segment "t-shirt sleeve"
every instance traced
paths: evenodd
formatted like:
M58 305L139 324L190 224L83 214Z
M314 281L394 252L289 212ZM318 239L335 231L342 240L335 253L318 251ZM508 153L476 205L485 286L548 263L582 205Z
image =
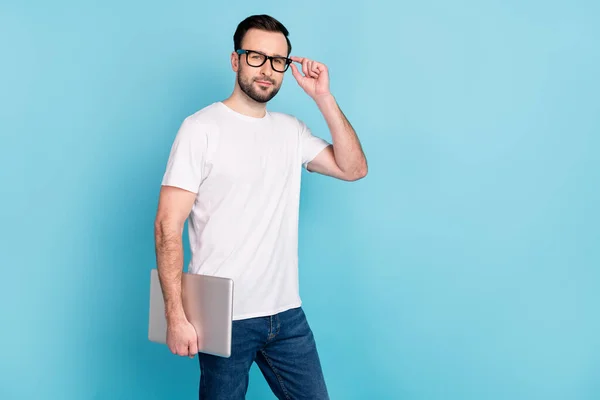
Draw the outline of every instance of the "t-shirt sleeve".
M207 149L207 137L206 132L201 125L196 123L188 117L182 123L177 133L171 148L164 175L163 174L162 185L173 186L197 193L200 185L204 178L204 168Z
M300 142L302 158L302 164L305 169L310 172L307 168L308 163L314 159L320 152L330 145L329 142L319 137L313 135L310 129L303 121L298 120L300 125Z

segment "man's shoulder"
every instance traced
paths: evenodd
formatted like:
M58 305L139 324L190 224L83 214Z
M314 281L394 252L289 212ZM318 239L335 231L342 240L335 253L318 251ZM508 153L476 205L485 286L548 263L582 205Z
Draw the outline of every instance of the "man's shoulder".
M217 126L218 116L216 110L216 103L212 103L184 117L180 124L178 131L178 136L188 138L188 140L206 140L211 133L217 131Z
M190 122L197 124L209 124L213 123L217 120L218 116L218 103L214 102L200 109L189 115L185 119L185 121Z
M275 121L279 123L287 124L292 125L296 128L301 122L298 117L288 113L276 111L269 111L270 114Z

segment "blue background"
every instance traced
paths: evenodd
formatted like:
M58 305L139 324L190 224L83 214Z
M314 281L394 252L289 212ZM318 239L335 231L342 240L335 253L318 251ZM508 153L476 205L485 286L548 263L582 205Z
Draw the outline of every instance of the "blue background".
M370 165L369 177L353 184L303 172L300 236L301 296L318 344L332 399L528 399L600 399L600 211L599 3L590 1L522 1L328 2L309 3L228 1L223 2L131 0L94 2L62 1L3 1L0 6L1 261L0 399L195 399L199 373L197 361L173 356L166 347L147 341L149 270L155 266L153 226L160 182L173 138L184 117L232 93L234 78L229 63L234 27L248 15L266 12L281 20L290 31L295 54L318 60L330 67L332 91L361 138ZM330 140L323 117L289 74L270 109L292 113L306 121L316 134ZM273 398L257 367L253 367L248 399Z

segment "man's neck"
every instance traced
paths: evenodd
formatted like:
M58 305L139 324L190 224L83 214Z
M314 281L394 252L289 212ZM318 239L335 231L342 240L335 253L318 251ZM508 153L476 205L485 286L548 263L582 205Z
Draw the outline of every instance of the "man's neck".
M230 97L222 101L224 104L233 110L241 114L257 118L261 118L265 116L266 110L266 103L260 103L253 100L246 95L238 92L234 91Z

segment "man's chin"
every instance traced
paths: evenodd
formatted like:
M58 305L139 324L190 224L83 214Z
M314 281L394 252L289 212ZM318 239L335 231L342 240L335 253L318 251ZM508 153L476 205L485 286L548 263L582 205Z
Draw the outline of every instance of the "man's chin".
M274 97L275 97L276 93L269 93L269 94L265 96L263 95L259 95L255 93L253 93L250 97L254 100L260 103L266 103L269 101Z
M261 103L266 103L272 99L278 92L278 88L272 87L266 90L257 90L251 86L240 85L240 87L245 94L250 98L255 101Z

